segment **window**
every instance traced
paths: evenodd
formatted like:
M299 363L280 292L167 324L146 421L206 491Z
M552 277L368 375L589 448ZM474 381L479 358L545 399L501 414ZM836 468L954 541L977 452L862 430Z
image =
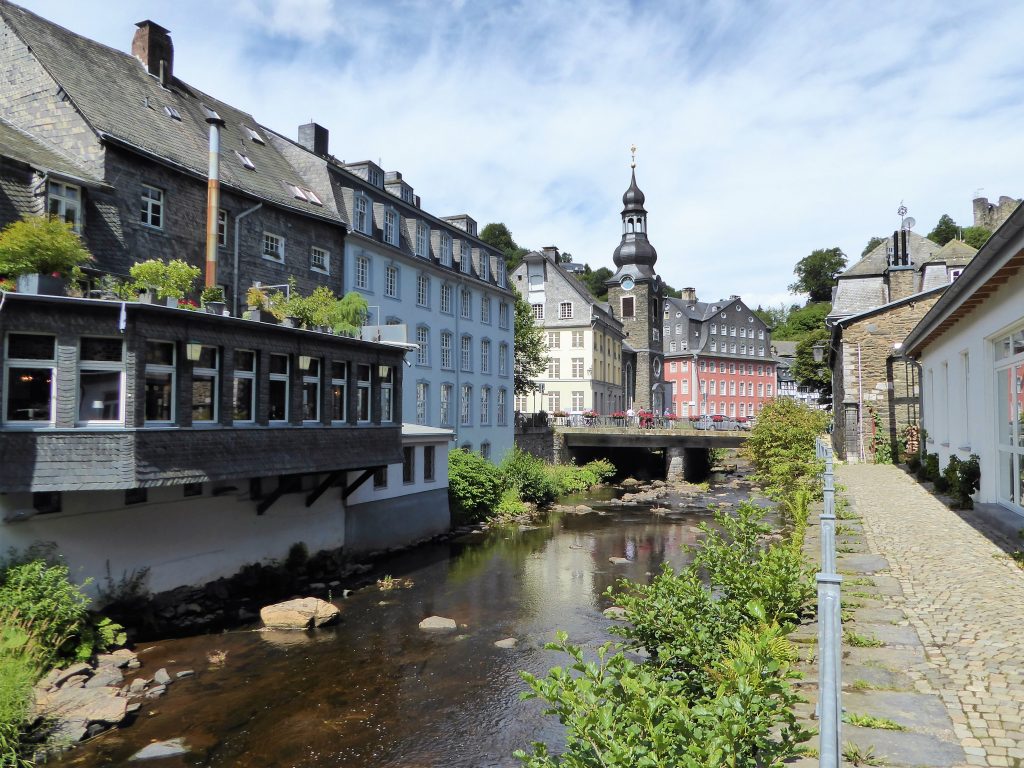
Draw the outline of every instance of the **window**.
M677 371L677 362L672 360L669 364L669 368L671 373L676 373Z
M675 341L671 341L673 342L670 342L670 352L676 352L676 346L677 346Z
M560 378L560 360L557 358L549 358L548 361L547 374L548 378L555 379Z
M269 369L269 402L268 419L273 422L287 422L289 415L288 403L289 399L289 381L290 363L289 356L285 354L271 354Z
M398 298L398 276L399 272L397 267L393 265L387 265L385 271L385 294L387 297Z
M506 265L503 257L499 257L497 260L497 282L500 287L506 287Z
M711 341L709 345L709 351L713 352L717 352L717 342L715 341Z
M234 350L234 365L232 391L233 414L233 422L251 422L255 421L256 395L256 353L251 350Z
M144 418L147 423L173 423L175 416L175 346L173 342L147 341L145 353L145 403Z
M389 209L384 211L383 228L383 236L386 243L396 246L399 246L399 228L398 224L399 220L398 213Z
M689 395L689 379L682 379L680 383L681 385L680 393L684 395Z
M330 384L331 406L331 422L340 423L346 420L347 403L346 396L347 363L333 360L330 365L331 380Z
M548 407L548 412L551 414L561 411L560 402L560 392L556 391L547 393Z
M573 306L572 302L561 302L559 305L559 319L573 319Z
M735 337L736 335L736 327L734 326L730 326L729 330L730 332L730 336Z
M575 357L571 359L572 378L583 378L584 372L584 359L579 357Z
M417 221L416 226L415 253L416 256L425 258L429 256L429 228L422 222Z
M74 232L81 233L82 225L81 188L76 186L50 180L48 187L48 212L51 217L55 217L64 223L69 224Z
M143 183L141 194L140 222L144 225L158 229L163 229L164 191L158 188Z
M572 331L571 344L572 348L576 349L580 349L584 348L584 333L581 329Z
M374 473L373 478L373 485L374 489L386 488L388 483L387 468L386 466L378 468Z
M700 371L705 373L706 369L706 361L702 360L700 362Z
M480 446L480 454L483 459L489 460L491 455L491 445L489 441L483 441Z
M415 446L403 446L403 456L402 475L403 483L411 483L415 481Z
M330 272L330 259L328 251L314 245L311 250L310 266L312 270L321 272L327 274Z
M711 373L717 372L718 369L717 362L713 360L709 362L709 369Z
M274 261L280 262L284 262L284 240L281 236L268 232L264 232L263 236L262 251L263 258Z
M575 412L582 411L584 408L584 391L572 391L571 396L571 409Z
M710 394L717 394L717 384L716 380L711 379L709 383L710 390Z
M255 170L255 165L251 159L245 154L235 149L236 156L243 167L249 170Z
M480 318L482 323L487 324L491 324L491 299L487 296L482 296L480 305L481 309Z
M485 281L490 281L490 256L485 251L481 251L481 256L479 266L480 278Z
M440 247L440 261L443 266L452 267L453 254L452 239L450 235L445 232L441 232L439 237Z
M507 390L504 388L500 388L497 393L496 410L497 426L507 426L507 407L506 403L507 399Z
M491 344L490 340L485 339L481 341L480 356L480 368L482 374L490 374L490 362Z
M22 334L11 333L7 337L7 348L4 360L6 386L3 393L5 399L4 422L33 422L38 424L55 423L56 337L52 335Z
M468 427L471 423L471 405L472 389L471 385L466 384L461 387L460 412L460 424Z
M452 302L453 298L453 286L446 284L441 284L440 301L440 312L448 314L453 314Z
M490 398L491 388L486 386L481 388L480 413L480 425L486 425L490 423Z
M381 407L381 421L387 423L393 422L394 417L393 408L394 367L387 366L380 369Z
M758 339L762 340L765 338L764 333L764 329L759 329L758 334Z
M670 330L671 326L667 325L663 326L663 334L666 338L670 333Z
M217 220L217 242L219 247L227 247L227 211L219 208Z
M199 360L193 364L192 387L192 422L216 422L218 418L219 353L217 348L208 346L202 346Z
M423 480L427 483L435 480L435 446L424 446L423 453Z
M746 395L746 383L741 381L740 383L739 381L739 395L742 396Z
M468 241L462 240L460 247L460 269L462 273L469 274L471 273L472 256L472 249L471 245Z
M80 340L78 422L111 422L123 420L124 359L122 338L111 338L84 337Z
M544 320L544 305L541 303L531 304L531 307L534 319L539 320Z
M320 422L320 384L321 362L319 358L311 358L308 368L302 372L302 420L306 422Z
M417 382L416 387L416 423L422 425L427 424L427 410L429 399L429 384L426 382Z
M547 334L547 347L550 349L556 349L560 348L560 332L556 331L549 331Z
M165 114L175 120L181 121L181 116L179 110L173 106L165 105L164 108Z
M365 256L358 256L355 260L355 278L354 283L356 288L365 290L369 290L369 259Z
M441 368L447 370L453 370L452 355L452 349L453 333L445 331L441 335Z
M467 289L460 289L460 314L463 319L471 319L472 315L472 293Z
M429 307L430 279L425 275L421 274L417 276L417 305L423 307Z
M499 303L499 327L506 330L509 326L509 306L506 302Z
M772 383L771 385L770 383L766 385L766 396L771 398L772 394Z
M418 326L416 330L416 342L418 346L417 353L417 365L421 366L425 366L429 365L429 329L424 326Z
M499 344L498 363L498 376L508 376L508 344L503 342Z
M461 354L460 359L460 366L462 371L472 371L472 358L471 354L472 342L472 338L468 334L461 337L460 345L461 344L460 350Z
M623 318L632 318L635 316L634 305L634 297L621 297L621 313Z
M366 197L357 192L354 201L354 220L353 225L355 230L364 234L371 234L371 218L368 212L368 201Z
M440 394L440 422L441 426L452 426L450 404L453 387L451 384L446 383L441 385Z
M363 423L369 422L372 417L372 413L370 396L371 392L371 365L361 364L357 366L357 395L358 399L357 406L357 418L358 422Z
M735 395L736 393L736 382L734 381L730 381L732 382L729 382L730 395Z
M265 143L261 135L257 131L252 128L247 126L243 126L243 128L246 133L252 141L261 145Z
M382 187L384 178L382 173L378 168L372 167L368 167L368 179L373 186L378 187Z

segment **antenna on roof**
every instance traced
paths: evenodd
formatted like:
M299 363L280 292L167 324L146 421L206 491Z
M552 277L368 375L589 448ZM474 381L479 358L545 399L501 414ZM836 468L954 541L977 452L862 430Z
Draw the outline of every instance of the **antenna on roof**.
M901 224L901 229L905 231L910 231L916 224L916 220L912 217L906 217Z

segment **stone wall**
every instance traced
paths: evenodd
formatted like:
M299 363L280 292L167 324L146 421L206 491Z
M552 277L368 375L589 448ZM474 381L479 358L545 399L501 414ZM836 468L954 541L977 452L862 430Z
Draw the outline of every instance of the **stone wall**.
M973 208L974 226L984 227L993 232L1006 221L1017 207L1021 201L1007 196L1000 196L998 203L990 203L987 198L977 198L973 200Z
M517 426L515 432L515 446L519 449L548 462L554 461L554 440L555 436L553 428L549 426L545 427Z

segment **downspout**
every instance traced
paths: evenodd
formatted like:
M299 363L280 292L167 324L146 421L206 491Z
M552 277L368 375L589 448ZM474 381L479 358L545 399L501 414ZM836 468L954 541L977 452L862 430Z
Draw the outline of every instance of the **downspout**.
M858 382L858 419L859 441L859 457L861 462L865 462L864 435L864 425L863 399L862 376L861 351L860 341L857 346Z
M219 117L211 116L206 119L209 126L208 194L207 207L205 286L209 288L217 285L218 220L220 205L219 172L220 138L220 128L224 125L224 121ZM161 60L161 74L164 70L164 62Z
M261 202L235 216L235 224L233 250L233 301L232 314L237 317L238 316L239 298L240 290L238 285L239 267L239 247L240 225L241 220L260 209L264 204Z

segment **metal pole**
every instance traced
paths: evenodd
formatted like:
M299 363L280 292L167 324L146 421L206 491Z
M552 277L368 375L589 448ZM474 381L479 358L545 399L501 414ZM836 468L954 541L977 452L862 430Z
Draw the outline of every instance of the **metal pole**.
M858 416L859 438L859 458L861 462L865 461L864 434L863 422L864 424L862 375L861 352L860 342L858 342L857 347L858 381Z
M839 768L841 751L841 614L840 588L842 577L833 573L819 573L817 577L818 596L819 650L819 765L823 768Z

